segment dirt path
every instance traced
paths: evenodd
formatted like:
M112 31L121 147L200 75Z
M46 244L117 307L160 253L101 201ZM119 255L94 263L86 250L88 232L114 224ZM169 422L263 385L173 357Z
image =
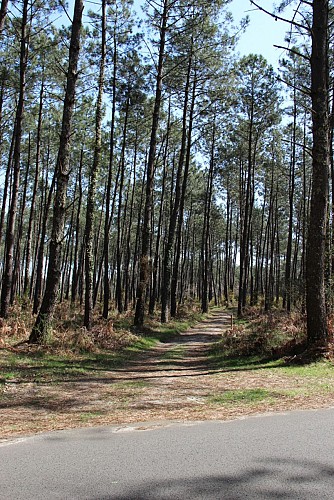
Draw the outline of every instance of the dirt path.
M135 361L131 362L123 369L116 372L126 374L127 379L134 380L139 380L158 379L161 383L166 378L171 378L203 376L213 372L209 368L208 353L213 343L217 341L221 338L222 334L230 325L230 315L220 311L212 313L210 317L192 329L185 333L181 333L177 338L169 342L162 342L156 347L145 354ZM122 378L122 375L116 375L116 378Z
M167 420L187 420L228 419L267 411L326 406L333 404L333 400L327 400L322 397L318 402L314 396L311 401L307 398L302 400L298 397L282 397L250 405L218 404L214 398L225 391L259 388L278 391L282 388L286 390L295 385L296 381L273 372L264 376L261 370L232 370L219 368L210 362L208 352L212 345L230 325L230 316L221 311L214 311L208 319L191 330L168 343L160 343L153 349L141 355L134 361L129 361L123 368L110 370L106 367L93 368L89 373L80 378L64 380L53 380L52 384L36 382L6 383L4 396L0 402L0 438L7 439L18 435L71 427L116 424L124 424L156 421L162 423Z

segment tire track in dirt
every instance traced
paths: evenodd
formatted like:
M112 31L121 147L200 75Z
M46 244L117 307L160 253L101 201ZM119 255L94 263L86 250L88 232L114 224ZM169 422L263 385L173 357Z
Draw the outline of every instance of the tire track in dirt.
M114 372L115 380L131 383L136 383L142 384L143 390L135 396L129 404L128 408L134 410L139 409L147 413L151 408L156 419L165 416L172 417L175 412L181 415L182 411L206 404L208 396L211 392L209 378L215 374L220 373L212 364L208 356L213 344L221 339L223 333L231 325L231 316L223 311L214 311L202 322L169 342L161 342L155 347L135 360L130 362L124 367ZM160 416L156 413L160 409Z

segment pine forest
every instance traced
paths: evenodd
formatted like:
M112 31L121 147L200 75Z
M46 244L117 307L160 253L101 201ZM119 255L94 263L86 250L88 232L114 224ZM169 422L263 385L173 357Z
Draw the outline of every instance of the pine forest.
M191 309L207 313L212 306L235 308L235 317L241 318L251 310L278 311L304 318L309 345L324 345L330 337L334 304L333 285L334 270L333 41L333 4L328 0L298 1L284 0L274 13L260 0L249 4L286 25L286 37L278 72L259 54L238 55L237 43L247 29L248 17L236 24L229 10L230 0L141 0L77 0L67 3L62 0L2 0L0 18L0 225L1 327L22 321L28 344L46 344L56 323L65 327L69 310L75 316L77 327L87 332L117 316L129 317L133 331L142 332L152 316L163 324ZM294 7L293 19L286 15L286 6Z

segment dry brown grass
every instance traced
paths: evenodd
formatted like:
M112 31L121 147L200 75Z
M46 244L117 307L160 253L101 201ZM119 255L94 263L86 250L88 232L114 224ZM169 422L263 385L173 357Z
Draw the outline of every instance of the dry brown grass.
M287 314L286 312L278 311L265 313L258 309L253 308L249 308L242 320L237 320L231 329L227 330L222 342L222 347L229 355L242 357L245 356L260 355L275 359L293 355L306 349L305 319L304 316L298 313Z
M96 312L94 318L94 326L89 332L82 326L83 320L83 316L82 312L76 308L72 307L70 303L65 302L58 305L55 312L52 327L52 334L47 344L43 345L29 345L27 343L35 318L27 309L17 305L12 308L8 320L0 319L0 348L6 348L14 351L18 348L21 353L25 351L27 352L40 351L62 355L66 355L70 353L89 352L98 352L101 350L109 350L113 351L121 349L132 344L138 340L138 336L134 335L128 328L114 327L114 322L119 320L119 315L115 313L112 318L106 321ZM121 318L126 318L126 313Z

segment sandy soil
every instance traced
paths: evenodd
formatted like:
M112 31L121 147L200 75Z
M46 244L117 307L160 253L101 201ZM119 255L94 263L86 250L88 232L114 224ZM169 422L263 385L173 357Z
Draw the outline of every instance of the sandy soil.
M144 425L148 422L155 422L159 425L169 420L193 420L241 418L253 414L304 408L328 407L334 405L334 396L330 390L326 396L310 392L294 394L293 389L306 385L305 379L282 375L274 370L264 372L260 369L240 370L219 369L210 363L207 354L213 342L217 341L230 325L230 316L221 311L216 311L205 321L173 341L160 344L155 348L141 355L134 361L130 361L120 369L96 371L79 379L54 380L52 384L35 382L7 381L0 403L0 442L23 435L52 430L83 426L114 425ZM272 398L253 404L215 403L214 397L228 390L262 388L272 391Z

